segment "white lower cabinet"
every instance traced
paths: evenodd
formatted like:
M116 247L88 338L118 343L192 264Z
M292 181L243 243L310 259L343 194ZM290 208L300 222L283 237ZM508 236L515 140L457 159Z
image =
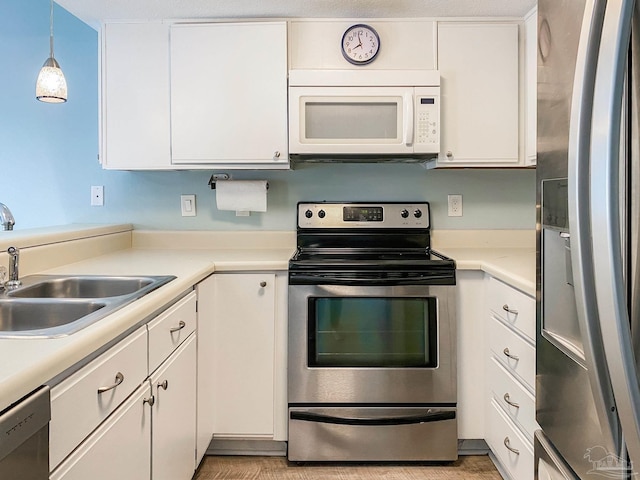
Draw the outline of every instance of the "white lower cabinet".
M196 292L191 292L148 323L144 325L63 381L52 389L52 418L50 428L50 480L129 480L188 480L192 478L196 465ZM147 359L153 359L154 363L149 368Z
M115 410L142 382L147 376L147 337L146 328L142 327L56 386L51 389L50 466L53 469L91 432Z
M197 392L196 435L196 466L200 463L209 448L214 433L214 383L211 369L213 364L213 350L212 345L214 337L214 324L213 319L216 302L215 295L215 273L197 284L198 307L197 316Z
M286 440L286 275L264 272L260 273L222 273L213 275L212 344L212 365L209 373L213 380L214 437Z
M149 385L145 382L136 389L133 395L66 459L50 476L50 480L139 480L151 478L150 472L151 436L151 411L145 401L152 397Z
M486 398L486 429L485 436L488 444L507 476L513 480L524 480L533 479L534 470L533 445L533 433L538 428L535 418L535 301L532 297L492 277L488 277L486 286L488 347L486 370L487 391Z
M153 480L186 480L192 477L196 467L195 460L196 426L196 338L194 333L151 375L150 382L155 400L152 409L152 437L151 468Z

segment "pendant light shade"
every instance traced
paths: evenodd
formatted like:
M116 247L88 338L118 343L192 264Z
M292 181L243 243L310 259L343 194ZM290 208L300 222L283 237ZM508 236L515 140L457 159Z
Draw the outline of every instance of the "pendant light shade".
M49 103L63 103L67 101L67 86L65 77L58 63L54 57L53 15L53 0L50 0L50 56L44 63L37 78L36 87L36 98L41 101Z

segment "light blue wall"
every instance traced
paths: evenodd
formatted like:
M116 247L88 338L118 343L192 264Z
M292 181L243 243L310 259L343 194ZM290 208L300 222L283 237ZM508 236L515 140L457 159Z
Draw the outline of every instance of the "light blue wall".
M235 230L248 229L286 230L295 228L295 206L298 201L322 200L431 201L434 228L467 229L535 228L535 172L531 170L449 170L427 171L418 165L390 164L306 165L286 172L230 172L235 179L269 179L268 212L236 218L233 212L218 211L215 207L215 193L206 184L212 172L125 172L103 171L97 163L98 141L98 36L95 31L56 5L55 10L55 54L65 73L69 88L69 101L62 105L43 104L34 99L35 81L40 67L48 55L49 3L45 0L0 0L0 54L4 67L0 76L0 200L11 208L17 221L16 228L83 222L129 222L143 228ZM197 194L198 217L181 217L179 194ZM464 217L447 218L446 203L448 193L462 194ZM105 185L105 207L90 207L90 185Z

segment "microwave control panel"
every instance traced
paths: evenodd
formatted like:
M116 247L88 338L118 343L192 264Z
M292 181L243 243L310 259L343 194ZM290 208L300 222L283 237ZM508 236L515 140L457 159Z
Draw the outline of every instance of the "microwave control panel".
M414 149L415 153L436 153L440 151L440 96L438 87L416 87L414 99L415 118Z

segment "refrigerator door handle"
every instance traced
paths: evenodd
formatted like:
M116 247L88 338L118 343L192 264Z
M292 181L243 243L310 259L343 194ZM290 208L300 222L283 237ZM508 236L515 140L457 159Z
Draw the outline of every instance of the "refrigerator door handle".
M598 233L593 237L594 255L594 268L598 273L595 283L601 333L618 414L631 465L640 466L640 389L631 338L630 322L626 299L620 213L620 144L626 67L635 0L608 0L606 9L596 77L592 125L593 129L590 154L592 159L590 177L591 230ZM617 455L621 452L610 452Z
M603 435L607 435L606 444L619 447L617 419L611 408L614 404L613 395L601 337L595 294L595 275L590 217L589 172L593 101L599 47L606 4L605 0L586 0L578 48L572 97L568 151L568 209L570 233L560 233L567 243L567 254L571 261L567 263L567 283L573 286L576 304L576 310L582 343L584 360L586 364L596 411Z

